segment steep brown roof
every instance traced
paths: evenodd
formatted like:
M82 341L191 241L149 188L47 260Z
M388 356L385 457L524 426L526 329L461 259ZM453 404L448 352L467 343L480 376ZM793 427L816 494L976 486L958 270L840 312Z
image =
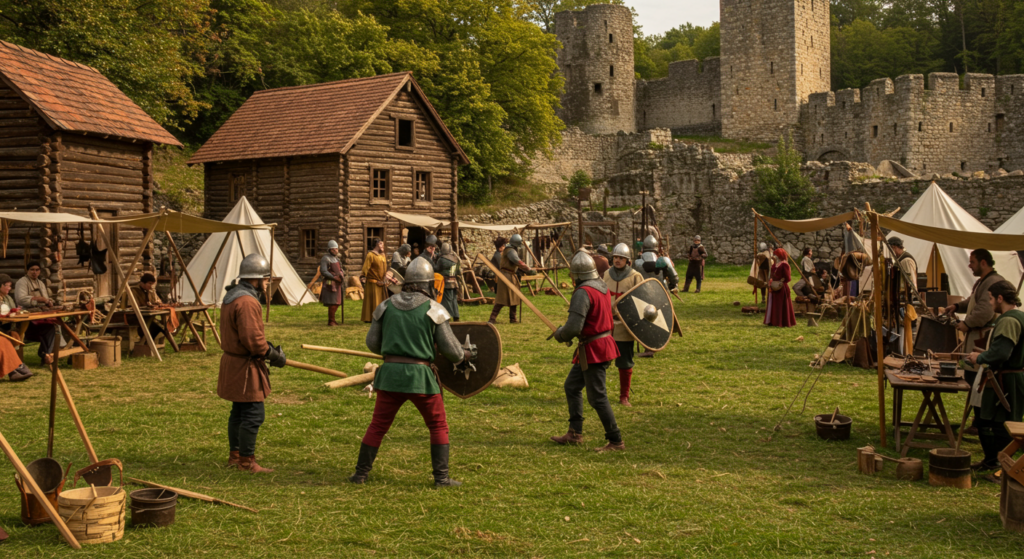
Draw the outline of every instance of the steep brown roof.
M468 163L468 158L436 112L410 72L398 73L317 84L257 91L239 108L189 160L188 164L337 153L346 153L356 142L365 130L407 83L412 83L412 92L422 103L444 137L458 154L463 163Z
M37 110L47 123L57 130L106 136L180 146L181 144L105 77L93 68L6 42L0 40L0 73L6 82Z

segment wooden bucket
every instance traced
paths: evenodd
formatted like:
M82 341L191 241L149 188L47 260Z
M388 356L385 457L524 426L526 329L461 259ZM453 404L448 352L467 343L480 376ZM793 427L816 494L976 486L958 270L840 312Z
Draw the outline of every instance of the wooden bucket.
M107 366L119 366L121 363L121 338L118 336L104 336L95 338L89 342L89 347L91 351L95 352L100 365Z
M1001 477L1000 515L1002 521L1004 530L1011 532L1024 532L1024 486L1009 476L1004 468Z
M970 464L971 454L967 451L948 448L938 448L929 450L929 484L933 486L942 486L969 489L972 483Z

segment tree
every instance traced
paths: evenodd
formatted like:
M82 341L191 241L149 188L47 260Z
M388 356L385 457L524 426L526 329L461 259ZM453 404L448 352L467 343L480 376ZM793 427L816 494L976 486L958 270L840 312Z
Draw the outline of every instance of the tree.
M554 33L555 14L564 11L576 11L584 9L587 5L605 4L623 5L623 0L526 0L528 19L542 27L546 33Z
M574 172L569 178L567 182L567 192L570 197L574 198L578 197L581 189L591 188L592 180L589 174L584 170L581 169Z
M868 85L872 80L885 77L895 78L904 74L926 74L941 68L942 62L934 58L933 53L936 47L936 40L929 34L906 27L892 28L881 30L867 20L859 19L847 26L839 28L833 26L831 36L832 62L832 85L833 89L858 88Z
M782 219L805 219L817 216L819 195L801 169L802 156L793 146L792 134L788 138L780 136L776 155L755 168L757 181L753 189L752 206L761 214Z
M677 61L695 59L702 61L706 58L720 55L720 25L716 22L707 28L686 23L668 31L664 35L642 36L634 42L634 68L639 78L646 79L655 79L667 76L669 64Z

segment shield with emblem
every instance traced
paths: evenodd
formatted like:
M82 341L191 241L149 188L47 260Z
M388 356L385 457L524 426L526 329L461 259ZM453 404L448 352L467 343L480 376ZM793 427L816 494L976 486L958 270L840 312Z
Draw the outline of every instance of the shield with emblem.
M500 371L502 356L502 347L499 333L494 325L484 322L460 322L450 324L454 334L465 349L475 345L477 356L472 362L473 367L457 367L442 355L438 354L434 360L440 384L451 393L463 399L473 396L487 388L495 379Z
M652 351L659 351L668 345L674 326L674 309L668 292L662 282L656 278L650 278L635 286L620 297L614 307L615 313L632 336L645 348Z
M390 268L385 275L385 279L388 283L387 287L391 294L396 294L401 292L404 281L403 275L393 268Z

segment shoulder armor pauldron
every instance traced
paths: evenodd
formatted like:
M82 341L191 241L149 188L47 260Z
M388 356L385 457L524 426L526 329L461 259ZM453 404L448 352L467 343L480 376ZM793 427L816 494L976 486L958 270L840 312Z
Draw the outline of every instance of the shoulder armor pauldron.
M378 305L375 309L372 315L373 320L380 320L384 313L388 307L388 300L385 300Z
M439 303L432 298L429 302L430 308L427 313L427 315L434 323L439 325L449 321L451 317L447 310Z

